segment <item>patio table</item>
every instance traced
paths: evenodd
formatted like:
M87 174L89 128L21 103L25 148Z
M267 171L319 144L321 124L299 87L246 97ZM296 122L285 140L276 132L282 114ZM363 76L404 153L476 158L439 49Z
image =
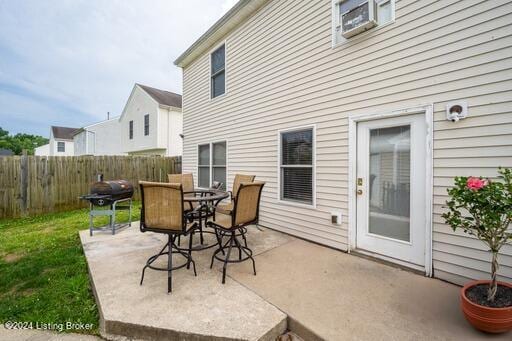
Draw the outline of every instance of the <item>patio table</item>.
M183 198L184 202L199 203L199 206L193 209L189 214L194 220L198 220L200 235L200 244L192 248L195 251L208 249L217 245L217 242L210 245L205 243L204 240L203 233L215 234L218 241L219 237L216 231L203 231L203 226L205 226L206 220L213 215L214 207L221 201L229 197L229 193L225 191L213 189L196 189L192 191L183 192L184 196ZM204 218L204 224L202 223Z

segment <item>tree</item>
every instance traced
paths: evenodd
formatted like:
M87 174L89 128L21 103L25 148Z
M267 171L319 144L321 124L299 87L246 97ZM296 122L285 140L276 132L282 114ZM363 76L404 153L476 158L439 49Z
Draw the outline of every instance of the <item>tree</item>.
M9 131L2 129L0 126L0 148L8 149L12 151L15 155L21 155L23 150L26 149L29 155L33 155L35 148L48 143L48 139L38 135L33 135L29 134L19 133L15 135L9 135Z

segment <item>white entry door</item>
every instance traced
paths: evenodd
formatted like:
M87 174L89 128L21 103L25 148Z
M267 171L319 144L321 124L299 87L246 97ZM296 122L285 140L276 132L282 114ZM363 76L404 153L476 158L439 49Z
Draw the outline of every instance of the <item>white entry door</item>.
M426 235L426 158L427 128L424 114L414 114L361 122L357 123L357 197L356 201L357 209L356 247L399 262L423 267L425 263Z

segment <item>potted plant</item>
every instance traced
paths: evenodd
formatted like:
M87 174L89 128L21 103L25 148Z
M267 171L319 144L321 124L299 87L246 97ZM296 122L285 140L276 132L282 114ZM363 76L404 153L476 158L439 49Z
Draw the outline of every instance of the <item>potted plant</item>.
M483 331L493 333L499 333L508 331L512 329L512 284L503 282L497 281L498 255L501 248L508 242L512 241L512 230L510 229L512 220L512 169L499 168L498 180L494 181L480 177L455 177L455 187L448 189L448 193L451 197L447 202L448 211L442 215L446 222L455 230L460 229L485 243L491 254L491 279L474 281L467 284L461 289L461 307L466 318L474 327Z

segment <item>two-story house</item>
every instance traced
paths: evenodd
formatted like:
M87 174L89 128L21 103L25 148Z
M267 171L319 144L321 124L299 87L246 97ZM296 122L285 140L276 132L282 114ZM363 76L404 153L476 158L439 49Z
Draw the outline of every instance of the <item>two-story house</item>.
M347 0L241 0L174 62L183 69L183 172L193 172L198 186L207 187L215 180L225 180L230 190L235 173L252 174L266 183L262 196L259 224L344 251L353 251L402 265L451 282L464 283L467 279L486 278L490 268L490 255L479 241L446 225L442 217L448 189L456 175L496 176L497 166L512 167L512 0L479 1ZM512 282L512 246L506 246L501 249L502 264L498 273L500 278Z
M86 126L76 130L73 136L74 144L74 151L76 156L85 155L126 155L121 139L122 131L122 126L119 121L119 117L109 119Z
M139 84L135 84L119 119L119 127L121 134L120 139L123 152L132 155L149 155L178 156L182 154L182 126L181 95Z
M45 145L35 148L35 155L46 156L74 156L74 149L73 134L78 128L63 127L55 126L51 126L50 131L49 143Z

